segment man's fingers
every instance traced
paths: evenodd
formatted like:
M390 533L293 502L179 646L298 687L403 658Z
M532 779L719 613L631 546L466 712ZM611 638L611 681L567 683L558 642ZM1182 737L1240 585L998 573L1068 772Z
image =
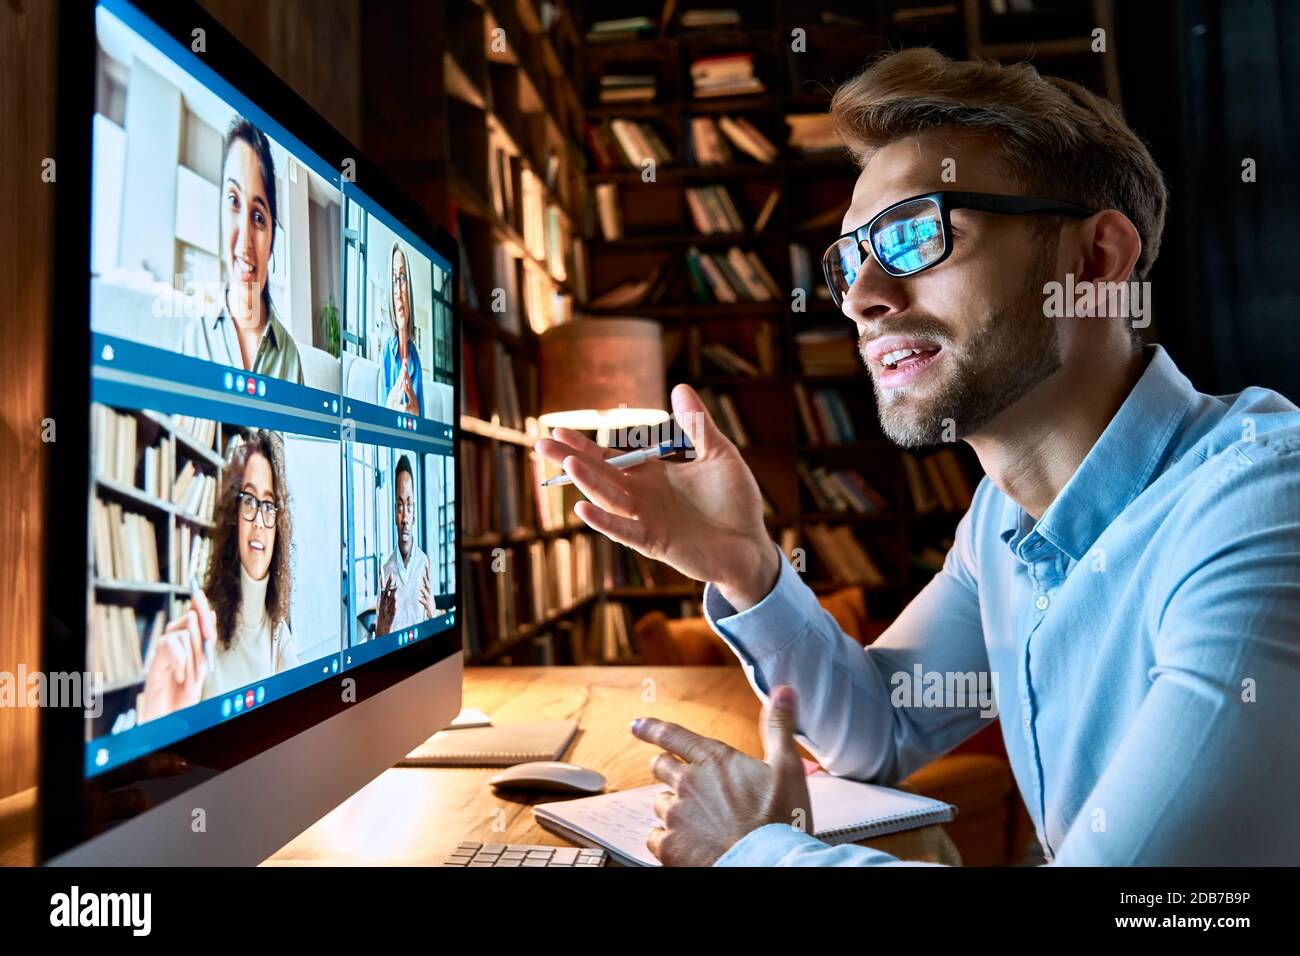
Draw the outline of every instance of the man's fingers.
M663 791L655 799L653 803L653 809L657 817L667 823L667 814L672 805L676 802L677 798L673 792L669 791Z
M696 458L706 458L711 454L727 447L729 443L712 418L699 396L691 386L684 384L679 384L673 388L671 395L674 417L694 446Z
M787 685L778 685L773 689L763 716L763 725L760 729L763 736L765 752L765 762L772 765L781 760L792 757L799 761L797 747L794 737L796 721L796 696L793 688Z
M716 753L719 746L727 746L711 738L704 737L674 723L653 718L639 718L632 723L632 732L634 736L680 757L688 763L695 762L702 758Z
M659 753L652 762L652 773L655 778L669 786L674 794L678 791L680 782L686 771L688 765L668 753Z
M564 466L576 486L588 499L605 510L619 516L629 518L633 517L634 502L621 483L621 474L617 469L605 464L595 464L583 458L571 455L564 459Z
M642 523L633 519L613 515L588 501L580 501L575 504L574 510L578 517L591 528L617 543L641 550L646 542L646 531Z
M584 452L602 458L609 458L621 454L620 450L602 446L580 432L570 429L561 427L552 430L552 437L557 440L572 447L580 452Z
M652 854L663 863L663 842L667 835L667 830L661 827L656 827L650 831L647 838L646 845Z

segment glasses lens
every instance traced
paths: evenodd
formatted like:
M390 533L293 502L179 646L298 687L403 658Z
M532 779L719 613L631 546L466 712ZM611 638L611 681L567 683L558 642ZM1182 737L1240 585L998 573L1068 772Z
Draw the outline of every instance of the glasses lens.
M827 249L823 256L823 270L836 307L841 306L845 296L855 280L862 265L861 249L858 242L852 237L841 237Z
M267 501L261 501L255 497L245 492L240 492L238 496L240 516L247 521L254 521L258 512L260 510L262 522L266 527L271 528L275 526L278 508L274 503Z
M880 219L872 228L871 243L878 261L885 270L893 275L906 275L932 264L942 257L945 245L940 209L932 199L921 199L901 206Z

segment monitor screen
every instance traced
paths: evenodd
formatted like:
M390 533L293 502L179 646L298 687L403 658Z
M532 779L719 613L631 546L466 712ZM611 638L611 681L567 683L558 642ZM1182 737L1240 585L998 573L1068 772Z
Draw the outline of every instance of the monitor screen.
M346 174L327 162L195 52L123 0L103 0L97 8L90 221L90 395L86 670L103 678L97 705L84 716L84 776L88 779L304 694L309 688L421 642L442 641L440 654L459 649L456 560L455 355L451 262Z

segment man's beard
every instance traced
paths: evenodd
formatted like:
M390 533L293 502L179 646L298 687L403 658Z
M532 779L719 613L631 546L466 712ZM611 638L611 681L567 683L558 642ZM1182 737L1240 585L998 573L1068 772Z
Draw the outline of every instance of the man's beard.
M910 334L939 341L947 355L940 359L952 368L937 394L921 403L910 399L911 385L882 391L873 368L871 372L880 424L887 438L902 447L913 448L939 444L974 434L1060 367L1058 330L1054 321L1042 314L1042 288L1048 277L1046 257L1040 253L1030 267L1030 280L1013 301L1000 305L958 354L950 348L952 337L944 325L934 322L921 322L903 327L873 330L873 334ZM865 341L861 343L860 352L866 360Z

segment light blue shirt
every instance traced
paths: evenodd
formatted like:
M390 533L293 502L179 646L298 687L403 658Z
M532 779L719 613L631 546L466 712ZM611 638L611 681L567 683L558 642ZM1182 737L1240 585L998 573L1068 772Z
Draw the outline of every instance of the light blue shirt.
M979 706L926 706L921 694L903 695L917 673L989 673L1012 771L1049 862L1064 865L1300 864L1300 410L1277 393L1255 387L1228 398L1199 394L1158 345L1137 385L1056 499L1037 523L985 478L959 526L944 567L875 643L865 649L841 631L785 557L776 586L760 603L738 614L710 583L705 590L705 615L738 656L760 698L779 683L797 690L799 740L834 774L887 785L901 780L985 727ZM718 859L718 865L881 865L901 862L886 853L854 845L830 846L785 824L769 824L748 834Z

